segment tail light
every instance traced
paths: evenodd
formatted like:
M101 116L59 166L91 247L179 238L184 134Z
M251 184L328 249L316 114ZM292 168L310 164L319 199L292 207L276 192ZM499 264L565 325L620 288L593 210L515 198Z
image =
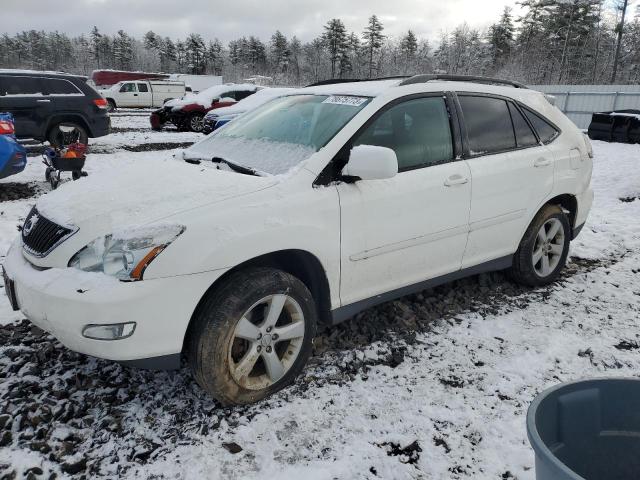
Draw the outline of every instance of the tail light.
M98 98L100 99L94 99L93 102L98 108L103 109L107 109L108 105L108 104L107 100L103 98Z
M0 134L14 134L15 132L14 126L12 122L4 121L0 121Z

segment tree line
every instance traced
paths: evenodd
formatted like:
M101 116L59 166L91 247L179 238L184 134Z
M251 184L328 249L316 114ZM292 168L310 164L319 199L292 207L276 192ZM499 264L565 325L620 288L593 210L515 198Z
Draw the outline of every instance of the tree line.
M318 38L303 42L295 36L289 38L278 29L267 41L254 36L243 36L224 44L218 39L206 41L200 33L192 33L183 39L174 39L149 31L141 38L134 38L121 29L114 35L104 34L95 26L89 34L71 37L64 33L29 30L12 36L5 34L0 37L0 67L66 71L88 75L95 69L114 69L223 75L226 81L239 81L257 75L271 77L276 85L300 85L332 78L367 78L418 73L438 73L484 75L508 78L530 84L579 84L640 83L640 12L627 12L628 0L520 0L524 13L516 18L508 6L495 23L485 30L475 29L464 23L449 32L442 32L437 42L419 38L410 30L398 37L387 35L383 23L373 14L362 32L350 31L340 18L329 19Z

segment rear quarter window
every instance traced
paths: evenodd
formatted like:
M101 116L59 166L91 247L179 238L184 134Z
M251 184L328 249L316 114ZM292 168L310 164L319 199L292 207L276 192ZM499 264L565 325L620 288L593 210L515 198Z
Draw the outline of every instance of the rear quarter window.
M523 106L523 112L537 133L541 141L546 144L551 142L558 136L560 132L539 114Z
M523 116L515 105L510 102L509 107L516 135L516 139L518 147L521 148L529 147L538 145L538 141L533 131Z
M73 83L67 80L63 79L57 79L50 78L46 79L43 79L44 85L45 93L52 95L83 95L82 91L77 88Z

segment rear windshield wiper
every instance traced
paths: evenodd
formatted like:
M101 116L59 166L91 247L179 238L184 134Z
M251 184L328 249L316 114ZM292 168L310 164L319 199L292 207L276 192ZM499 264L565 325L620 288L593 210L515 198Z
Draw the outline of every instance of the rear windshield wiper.
M214 157L210 160L214 163L219 164L225 164L234 171L243 174L257 176L261 176L257 171L251 168L236 164L220 157Z

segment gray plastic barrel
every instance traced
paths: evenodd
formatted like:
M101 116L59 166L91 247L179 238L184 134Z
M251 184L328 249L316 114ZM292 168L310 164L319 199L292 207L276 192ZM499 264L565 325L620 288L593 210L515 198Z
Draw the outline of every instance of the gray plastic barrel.
M535 398L528 411L527 418L527 429L529 440L535 452L536 480L640 480L640 379L596 379L560 385L545 391Z

